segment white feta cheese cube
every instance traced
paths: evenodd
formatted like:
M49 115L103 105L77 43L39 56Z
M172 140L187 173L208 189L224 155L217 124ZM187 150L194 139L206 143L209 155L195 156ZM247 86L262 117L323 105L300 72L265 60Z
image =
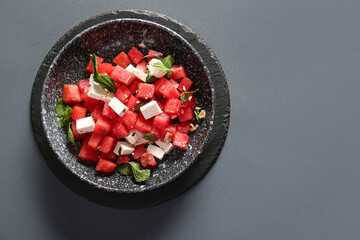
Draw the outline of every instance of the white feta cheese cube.
M135 144L138 140L144 136L144 134L136 130L132 129L131 129L129 133L131 133L126 137L124 138L131 144Z
M76 123L76 128L77 132L81 134L85 133L89 133L94 131L95 123L92 117L90 116L88 117L82 118L77 120Z
M131 154L134 150L134 149L128 142L124 141L118 141L115 147L113 152L117 155L126 155ZM119 154L120 147L121 149L120 153Z
M177 89L179 85L179 83L172 79L170 79L169 82Z
M120 100L115 97L114 97L109 101L108 105L121 117L125 114L128 109L129 108L125 106Z
M154 67L153 65L158 62L162 62L158 59L153 58L148 64L149 76L155 76L156 78L160 78L166 75L167 72L160 71L159 69Z
M150 153L156 158L160 160L162 160L163 157L165 153L164 150L154 145L149 145L147 148L147 152Z
M89 87L88 96L90 97L98 100L105 101L105 99L107 95L107 91L104 89L99 85L92 85Z
M145 119L148 119L152 117L162 113L162 111L161 109L155 100L153 100L140 107L140 110L143 115Z
M172 143L166 143L160 140L158 140L154 142L158 145L158 146L164 150L165 154L168 154L173 148L173 147Z
M136 68L131 64L130 64L126 67L126 71L127 69L128 71L133 73L137 78L144 82L146 81L146 73L145 73L140 70Z
M100 84L94 81L93 74L91 74L89 79L89 83L91 86L96 85L100 86Z
M115 95L111 93L109 92L108 91L106 98L105 97L105 102L107 102L107 103L111 101L111 100L114 96Z
M145 139L143 137L139 139L138 139L135 144L132 145L137 146L143 144L149 143L149 140Z

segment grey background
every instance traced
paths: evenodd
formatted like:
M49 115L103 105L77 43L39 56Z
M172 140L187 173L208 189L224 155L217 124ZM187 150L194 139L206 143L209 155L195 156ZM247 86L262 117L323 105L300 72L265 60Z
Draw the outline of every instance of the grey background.
M111 236L120 239L323 239L360 239L360 130L359 126L360 104L360 1L292 1L288 0L196 1L106 1L37 1L1 1L0 16L1 45L0 50L1 86L0 91L1 122L0 213L0 239L105 239ZM40 154L31 131L29 108L31 89L37 70L49 49L71 27L89 17L109 10L139 8L156 11L175 18L197 32L212 48L224 67L229 85L232 103L230 131L224 148L216 164L200 183L176 199L156 207L136 210L111 209L88 201L69 190L50 172Z

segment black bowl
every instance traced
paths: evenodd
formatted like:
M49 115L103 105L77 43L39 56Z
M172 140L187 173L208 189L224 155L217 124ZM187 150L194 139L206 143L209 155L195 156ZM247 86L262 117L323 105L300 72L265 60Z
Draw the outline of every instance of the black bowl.
M170 18L157 13L139 10L125 10L105 13L86 20L70 30L54 45L45 58L39 70L33 85L31 101L31 115L33 131L41 152L49 167L60 180L70 188L88 199L106 205L116 207L143 207L157 204L177 196L198 181L208 170L216 160L221 150L225 140L229 123L230 103L229 95L225 76L220 64L213 53L203 40L190 29ZM132 177L123 176L118 173L107 175L96 172L94 164L77 158L80 146L75 147L68 143L65 131L57 127L58 119L54 109L57 98L62 95L62 88L64 84L74 83L90 76L84 69L89 60L89 54L94 53L104 58L106 62L110 62L120 51L127 51L133 46L137 46L141 43L145 43L146 49L137 48L146 54L148 49L154 49L174 56L177 63L184 64L188 75L194 82L193 89L200 88L196 95L196 99L199 106L207 111L207 116L196 131L190 134L190 142L187 150L175 149L169 154L152 171L150 178L143 184L135 183Z

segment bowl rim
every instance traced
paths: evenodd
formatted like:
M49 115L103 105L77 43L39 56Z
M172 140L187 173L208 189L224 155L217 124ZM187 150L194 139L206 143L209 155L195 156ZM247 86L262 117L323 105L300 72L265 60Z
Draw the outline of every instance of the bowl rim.
M205 175L214 163L219 155L226 138L229 125L230 115L230 97L224 72L217 58L210 48L199 35L184 25L169 17L158 13L145 10L119 10L100 14L85 20L76 25L63 35L54 45L45 57L39 69L33 84L30 109L32 126L35 138L41 152L48 166L61 182L77 193L88 199L104 205L116 207L141 207L154 205L172 199L191 187ZM162 184L145 189L145 191L135 191L127 192L114 190L101 186L97 185L74 174L63 162L58 159L45 133L41 119L42 115L41 110L41 99L43 84L52 65L52 63L57 57L60 51L80 34L88 31L92 28L105 23L122 19L139 20L154 24L164 28L172 34L176 34L183 41L188 44L199 58L203 61L205 70L210 80L210 84L213 88L213 114L212 119L213 123L207 135L207 140L203 145L200 152L186 169ZM220 101L223 104L216 104Z

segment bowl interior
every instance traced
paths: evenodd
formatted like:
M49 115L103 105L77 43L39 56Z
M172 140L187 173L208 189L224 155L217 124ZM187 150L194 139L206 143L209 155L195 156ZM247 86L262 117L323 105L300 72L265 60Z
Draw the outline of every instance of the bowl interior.
M59 52L50 67L43 85L41 102L42 116L42 123L47 137L52 148L60 161L70 171L81 179L96 187L116 192L135 192L144 191L156 188L171 181L183 173L194 161L206 142L213 123L213 116L214 102L211 84L208 71L200 56L190 44L175 32L154 22L137 19L117 19L98 24L78 34ZM110 175L105 175L94 170L96 164L82 160L77 157L80 147L80 143L75 147L67 142L65 130L58 128L58 118L55 112L55 104L58 97L62 95L62 88L64 84L75 83L82 79L89 78L89 73L84 70L89 60L89 53L95 53L105 59L105 62L111 63L113 58L122 51L128 51L132 46L136 46L143 42L147 48L138 48L146 56L148 49L160 51L166 55L170 54L175 57L175 64L184 64L189 78L194 82L192 89L200 88L196 95L197 105L207 111L207 116L196 131L189 134L190 139L187 151L176 148L170 153L166 155L163 160L158 162L158 166L152 169L151 177L143 184L135 183L131 177L123 176L116 172Z

